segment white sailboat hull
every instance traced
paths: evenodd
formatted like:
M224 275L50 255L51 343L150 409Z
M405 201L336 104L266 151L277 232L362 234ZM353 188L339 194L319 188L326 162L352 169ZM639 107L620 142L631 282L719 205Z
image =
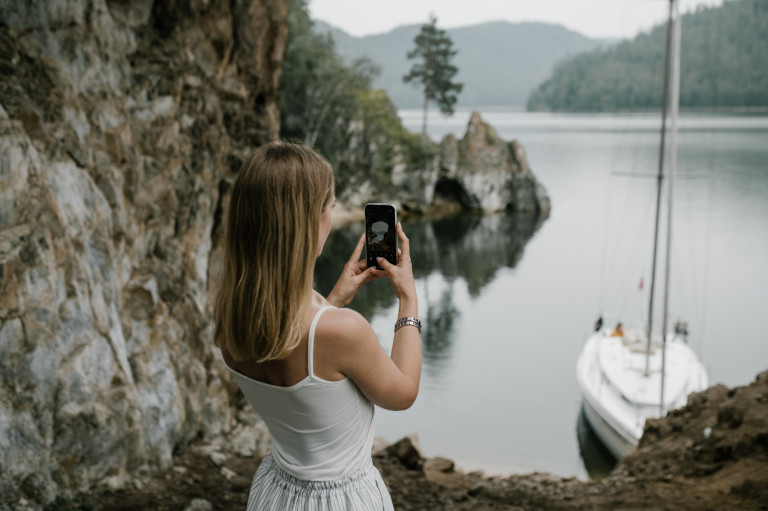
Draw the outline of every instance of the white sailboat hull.
M687 343L679 337L669 336L666 347L667 353L664 388L664 406L660 407L661 391L661 346L654 345L648 358L639 334L622 337L612 337L605 331L594 334L586 341L577 364L577 380L584 399L585 415L594 432L617 459L621 459L637 447L648 418L658 418L670 410L684 406L690 393L706 389L708 382L706 371ZM649 371L646 376L646 363Z
M591 402L585 398L583 403L583 407L586 419L593 432L597 435L601 442L611 453L616 459L620 459L632 452L636 449L638 440L610 423L602 417L607 413L595 407L595 403Z

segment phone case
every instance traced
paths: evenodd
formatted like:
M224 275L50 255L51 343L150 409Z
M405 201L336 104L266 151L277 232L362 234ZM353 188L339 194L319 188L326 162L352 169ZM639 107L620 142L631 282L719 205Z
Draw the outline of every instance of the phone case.
M397 212L394 204L384 203L367 203L365 207L366 237L366 260L369 267L381 268L377 263L377 257L382 257L393 264L397 264L397 236L395 230L397 219Z

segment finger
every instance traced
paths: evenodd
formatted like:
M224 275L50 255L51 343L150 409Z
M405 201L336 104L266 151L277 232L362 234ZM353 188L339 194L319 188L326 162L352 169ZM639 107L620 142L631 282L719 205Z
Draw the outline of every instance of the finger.
M363 233L358 241L356 246L347 263L353 263L359 260L361 255L363 246L365 241L365 233Z
M410 253L409 240L407 236L405 235L404 231L400 222L398 222L396 230L401 243L401 247L402 253L404 258L410 258Z
M362 273L356 276L362 280L361 285L366 283L383 277L383 272L374 267L372 267L367 269Z
M394 266L393 264L386 259L382 257L377 257L377 263L384 271L385 272L389 273L389 272Z
M367 273L368 271L370 276L370 281L382 278L386 278L390 275L384 270L373 267L372 267L367 270ZM369 280L366 280L367 283Z

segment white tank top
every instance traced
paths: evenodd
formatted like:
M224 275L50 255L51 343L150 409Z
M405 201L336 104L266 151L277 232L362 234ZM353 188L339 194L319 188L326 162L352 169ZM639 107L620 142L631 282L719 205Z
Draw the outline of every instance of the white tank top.
M325 306L318 311L311 322L308 341L308 377L289 387L276 386L252 379L228 367L246 398L266 423L272 439L272 456L281 468L298 479L307 480L330 480L337 479L366 466L371 463L371 452L374 435L373 421L374 407L348 377L334 382L316 377L313 370L313 353L316 325L323 312L332 306Z

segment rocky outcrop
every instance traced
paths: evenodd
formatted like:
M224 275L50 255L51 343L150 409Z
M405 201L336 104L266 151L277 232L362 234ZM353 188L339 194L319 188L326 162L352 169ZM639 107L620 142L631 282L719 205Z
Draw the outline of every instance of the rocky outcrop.
M452 135L446 135L441 144L441 171L437 177L435 192L438 196L456 201L466 209L476 209L486 211L507 210L517 212L536 212L546 214L550 211L550 200L543 186L536 178L529 167L524 148L518 141L504 142L490 125L484 122L479 112L474 112L471 116L465 136L459 141Z
M378 133L364 122L354 123L350 129L351 136L348 151L340 158L337 197L345 211L359 211L366 202L392 201L404 212L433 213L476 211L488 213L500 211L535 213L546 218L551 208L550 199L543 185L539 182L529 166L524 147L516 140L505 142L477 111L471 117L464 137L459 140L452 134L446 135L439 145L425 137L414 135L394 137L389 133ZM398 138L408 141L388 148ZM390 154L386 161L380 161L384 154Z
M0 1L0 501L14 508L38 507L60 494L82 489L107 477L117 486L136 468L169 465L174 449L192 439L232 432L235 422L230 404L234 391L211 347L211 319L207 305L210 272L215 272L216 234L233 169L238 170L242 155L279 134L278 86L286 37L288 0L134 1L100 0Z

